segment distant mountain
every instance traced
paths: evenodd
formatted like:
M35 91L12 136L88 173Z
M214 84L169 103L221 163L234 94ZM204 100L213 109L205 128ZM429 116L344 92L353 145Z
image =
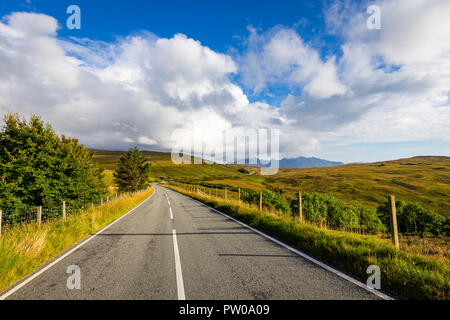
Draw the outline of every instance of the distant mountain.
M314 157L298 157L296 158L284 158L279 161L279 167L282 168L304 168L323 167L327 167L343 165L344 163L342 162L330 161Z

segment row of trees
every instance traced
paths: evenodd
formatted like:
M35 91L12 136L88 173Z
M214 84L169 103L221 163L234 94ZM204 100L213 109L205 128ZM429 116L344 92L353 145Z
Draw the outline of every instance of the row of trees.
M97 201L107 193L107 187L104 182L103 170L96 165L93 160L93 154L76 139L59 136L49 124L45 124L38 116L33 115L28 122L15 114L7 114L4 118L4 124L0 131L0 208L7 214L23 213L30 207L41 206L59 206L63 200L75 205L80 205ZM150 165L142 154L137 148L133 148L123 155L119 161L118 168L114 173L114 180L120 192L141 190L147 187L149 182Z
M304 193L302 196L302 202L303 214L306 220L319 225L326 225L337 228L344 228L366 232L374 233L379 232L383 232L387 229L385 224L383 224L377 213L374 209L348 205L329 194L321 193ZM291 209L298 211L298 198L291 200Z
M387 200L376 209L349 205L329 194L312 192L314 193L302 193L302 201L303 215L306 221L320 225L325 225L335 228L344 228L364 232L372 233L387 232L390 227L390 218L389 205ZM423 235L426 233L435 235L450 234L450 220L443 216L425 209L416 203L407 203L400 200L396 201L398 228L400 233L405 234ZM262 190L263 207L272 208L290 215L296 215L298 212L298 198L288 200L280 190ZM260 192L248 189L241 189L241 200L255 204L259 204ZM206 183L199 184L211 188L226 188L222 185ZM229 187L230 190L237 192L237 188Z

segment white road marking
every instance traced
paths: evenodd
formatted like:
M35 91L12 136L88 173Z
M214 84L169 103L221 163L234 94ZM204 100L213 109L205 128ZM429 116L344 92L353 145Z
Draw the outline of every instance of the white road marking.
M82 242L72 249L49 264L35 273L28 277L16 286L2 295L0 297L0 301L5 299L33 280L65 258L69 255L77 250L93 239L98 235L131 213L143 204L153 196L156 192L156 187L154 191L148 198L143 201L138 205L123 215L111 223L95 233Z
M180 259L178 247L176 234L176 230L174 228L173 231L173 241L175 260L176 274L177 290L178 296L178 300L186 300L185 296L183 279Z
M170 217L172 221L173 219L173 215L171 207L169 207Z
M178 193L193 200L206 207L224 216L245 227L262 236L295 253L300 256L329 271L362 288L385 300L393 300L395 299L383 293L370 288L365 284L335 269L308 255L278 240L248 225L240 221L205 204L197 200L190 197L177 192ZM175 192L177 191L171 190Z

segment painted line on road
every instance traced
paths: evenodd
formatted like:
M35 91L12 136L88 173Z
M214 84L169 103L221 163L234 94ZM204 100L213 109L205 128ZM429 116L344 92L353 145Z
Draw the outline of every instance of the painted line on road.
M173 219L173 215L171 207L169 207L170 217L172 221Z
M35 273L27 277L23 281L13 288L6 292L0 296L0 301L5 299L20 289L46 271L71 254L86 244L93 239L98 235L128 215L143 204L153 196L156 192L156 188L154 188L154 192L147 198L138 205L114 221L108 225L93 234L86 239L75 247L64 254L43 268Z
M184 288L180 258L177 240L176 234L176 230L174 228L173 230L173 241L175 260L176 274L177 290L178 296L178 300L186 300Z
M226 214L221 212L216 209L209 206L197 200L176 191L171 190L178 193L220 214L245 227L262 236L295 253L300 256L329 271L360 287L381 298L385 300L393 300L395 299L383 293L370 288L365 284L341 272L318 260L288 245L248 225Z

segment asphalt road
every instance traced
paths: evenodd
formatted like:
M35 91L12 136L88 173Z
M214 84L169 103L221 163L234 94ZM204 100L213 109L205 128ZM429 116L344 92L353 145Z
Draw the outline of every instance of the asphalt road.
M380 299L380 297L331 271L320 266L190 198L168 189L157 186L153 195L134 210L75 250L34 273L34 278L25 279L0 295L7 299L200 299ZM69 265L77 265L80 269L81 289L67 289L67 280L70 275L66 273Z

